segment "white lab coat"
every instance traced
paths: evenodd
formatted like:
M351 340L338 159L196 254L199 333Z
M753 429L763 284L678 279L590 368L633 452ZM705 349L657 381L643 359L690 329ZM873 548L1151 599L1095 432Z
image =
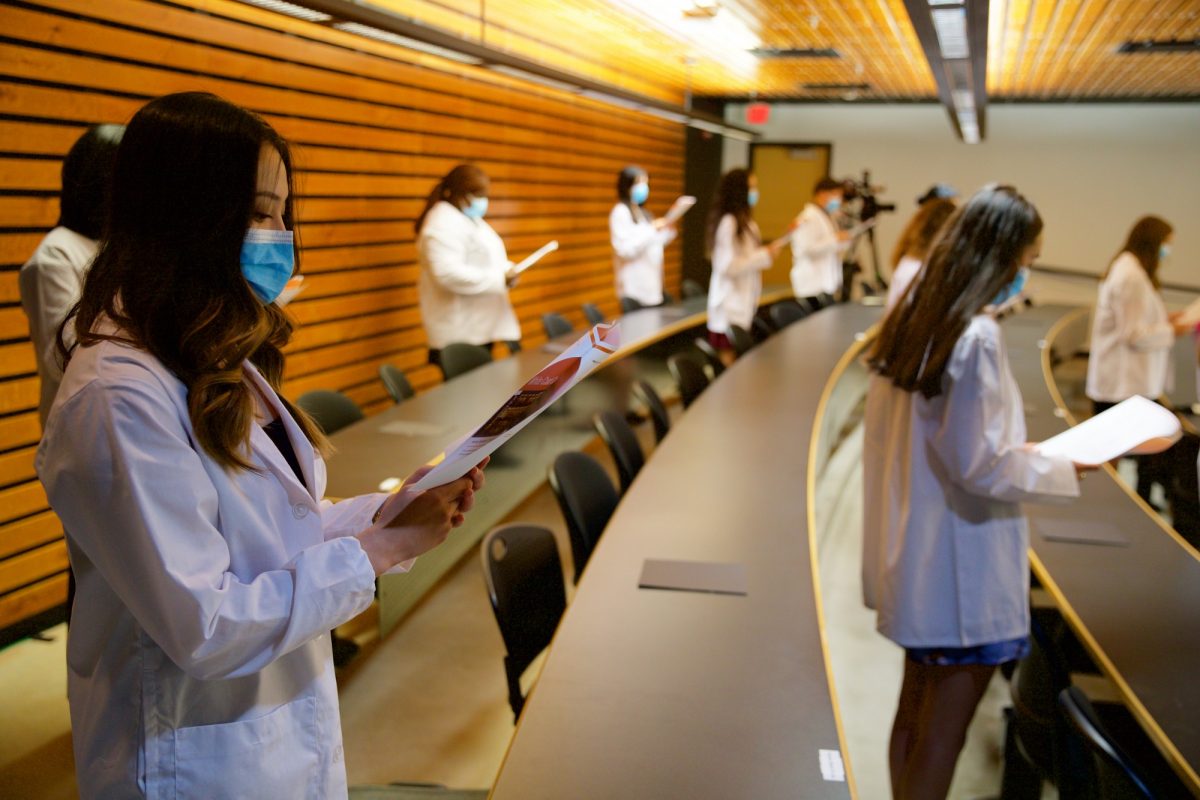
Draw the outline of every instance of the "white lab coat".
M1106 402L1119 402L1136 394L1155 400L1171 387L1170 356L1175 337L1163 300L1134 255L1124 251L1117 257L1099 288L1098 302L1093 314L1089 362L1086 383L1086 394L1091 399Z
M455 341L479 345L497 341L520 340L520 328L509 298L505 274L511 266L503 242L484 219L473 220L447 201L439 201L430 210L423 223L417 242L420 266L418 281L419 302L430 348L440 349Z
M894 307L918 273L923 263L921 259L910 256L903 256L894 269L886 300L886 308L890 309Z
M78 785L83 798L345 798L347 789L329 630L368 608L373 596L374 570L354 534L366 529L385 495L368 495L333 504L323 499L326 467L266 382L249 363L244 370L281 416L309 488L301 484L261 426L252 425L249 455L258 472L230 471L198 447L189 418L186 387L148 352L110 342L75 350L35 461L52 506L63 522L78 587L68 642L68 685Z
M793 265L790 274L794 295L798 298L812 297L824 293L835 294L840 290L842 283L841 253L844 248L837 238L837 229L827 213L813 203L808 203L797 218L795 227L791 234L790 243L793 259Z
M767 248L758 243L759 237L757 225L751 220L750 230L740 237L736 235L737 225L733 215L727 214L721 218L715 232L711 260L712 268L707 303L707 328L714 333L728 334L730 325L735 324L749 331L761 294L761 272L771 266L772 258Z
M610 214L609 222L618 297L630 297L645 306L657 306L663 302L663 273L664 247L675 238L676 232L672 226L657 230L650 218L635 219L628 205L622 202L615 205Z
M39 418L43 427L62 378L62 366L57 347L57 330L81 295L84 276L98 250L98 242L60 225L51 230L40 243L31 257L21 268L18 281L22 307L29 321L30 337L35 350L37 369L40 383ZM68 347L74 340L73 326L63 331Z
M1009 368L1001 331L995 319L982 315L974 318L955 347L943 379L943 394L931 399L899 389L889 379L874 374L869 385L864 426L864 506L863 587L866 606L877 609L877 630L903 647L964 647L1013 639L1028 634L1028 528L1020 502L1049 502L1079 495L1074 467L1068 459L1046 457L1026 449L1023 401Z

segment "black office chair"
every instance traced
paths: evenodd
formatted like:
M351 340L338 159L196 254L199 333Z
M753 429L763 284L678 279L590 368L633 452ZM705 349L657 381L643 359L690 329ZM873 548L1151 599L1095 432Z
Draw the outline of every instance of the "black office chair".
M644 380L639 380L634 383L633 392L635 398L646 407L652 422L655 434L656 442L661 443L670 428L670 418L666 407L661 398L652 386Z
M711 378L714 380L723 373L725 366L717 350L703 337L697 337L693 340L695 346L703 357L705 362L711 373Z
M341 392L330 390L312 390L299 396L296 401L297 406L304 410L320 427L325 434L331 435L351 424L365 418L364 413L353 400Z
M682 283L682 294L684 299L689 299L695 297L704 297L707 293L705 288L697 282L691 279L684 279Z
M520 684L521 675L549 644L566 606L562 567L553 533L547 528L535 525L511 524L492 529L484 538L481 549L484 574L492 607L507 651L504 661L510 703L515 717L519 716L525 701Z
M776 332L776 328L769 322L761 316L757 315L752 318L752 322L750 332L752 340L756 345L766 341Z
M545 332L549 339L554 339L571 333L575 330L572 324L562 315L554 312L547 312L542 315L542 320Z
M446 345L440 352L440 366L443 372L444 379L448 380L468 372L493 360L491 350L484 346L458 342Z
M620 297L620 305L622 313L629 313L644 308L643 304L631 297Z
M817 311L821 310L822 306L818 298L808 297L803 297L801 298L795 298L795 302L804 310L809 314L815 313Z
M753 348L755 343L750 333L740 326L730 324L727 336L734 349L738 357L743 356Z
M384 363L379 366L379 375L389 395L395 403L399 403L414 396L414 389L403 372L391 363Z
M822 308L828 307L836 303L836 299L833 294L826 292L821 292L818 296Z
M668 291L664 289L662 292L663 304L666 305L674 304L676 301L674 296Z
M809 311L794 300L785 300L771 306L768 312L772 322L777 329L781 330L791 324L808 316Z
M625 493L644 464L645 459L635 432L623 416L612 410L606 410L594 414L593 424L601 438L610 450L618 471L621 495Z
M601 535L619 501L619 496L603 466L594 458L582 452L569 451L559 455L550 468L548 478L567 525L574 565L574 582L578 582L594 547Z
M605 322L605 317L602 311L594 303L583 303L582 306L583 313L591 325L595 325Z
M685 409L691 405L709 385L709 380L700 363L689 354L673 354L668 359L668 369L678 385L682 402Z
M1148 776L1137 766L1105 728L1090 701L1078 687L1071 686L1064 689L1059 696L1059 703L1066 720L1072 731L1085 742L1092 756L1093 765L1094 792L1091 796L1105 800L1126 800L1130 798L1144 798L1148 800L1186 795L1167 794L1156 791L1150 787Z

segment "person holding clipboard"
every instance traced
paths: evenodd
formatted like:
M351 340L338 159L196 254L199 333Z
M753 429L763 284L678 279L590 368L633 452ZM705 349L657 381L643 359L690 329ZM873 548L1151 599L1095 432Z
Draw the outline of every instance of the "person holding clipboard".
M664 249L676 236L676 218L686 209L655 219L644 207L650 192L647 173L639 166L626 166L619 174L616 185L618 201L610 213L609 222L618 297L633 299L639 306L650 307L663 305L663 271ZM671 212L681 207L678 200Z
M440 364L440 350L450 343L459 342L490 347L499 340L516 350L522 333L507 291L516 283L516 272L508 258L504 243L484 218L488 209L490 180L481 168L470 164L462 164L453 168L432 188L424 209L415 222L419 263L418 298L428 342L430 363Z
M807 203L796 219L791 234L791 246L793 264L790 275L794 295L798 300L807 302L812 307L820 307L820 295L838 296L842 287L842 254L848 247L853 235L850 231L839 231L832 216L840 210L843 197L843 183L825 176L814 186L812 202Z

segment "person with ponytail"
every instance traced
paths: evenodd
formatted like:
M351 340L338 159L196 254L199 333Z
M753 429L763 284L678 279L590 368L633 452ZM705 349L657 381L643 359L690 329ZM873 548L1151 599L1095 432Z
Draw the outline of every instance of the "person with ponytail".
M458 342L490 347L501 340L514 351L519 348L520 328L508 294L516 279L503 242L484 218L488 209L490 180L481 168L470 164L460 164L452 169L435 185L415 223L419 263L418 294L422 317L428 339L430 363L440 364L440 350L448 344Z
M663 304L663 273L664 247L676 237L675 225L665 218L655 218L644 208L650 191L647 173L638 166L627 166L619 174L616 187L618 201L610 213L609 222L618 298L629 298L646 307L658 306Z
M752 209L758 199L757 179L746 169L736 168L722 175L708 220L707 241L712 267L708 297L708 329L710 342L719 349L728 352L731 348L729 333L731 324L749 330L758 307L762 284L761 272L769 268L782 245L780 240L764 247L757 225L752 218Z
M78 587L67 645L68 687L78 788L82 797L346 797L347 787L329 631L371 605L376 578L438 545L463 518L483 480L480 467L453 483L418 493L407 486L395 497L375 493L332 503L324 498L326 441L316 424L279 393L292 323L274 302L295 269L292 161L287 145L263 119L207 93L181 93L153 100L135 114L117 152L107 235L85 279L81 299L58 337L67 365L34 463L52 507L61 520Z
M1079 495L1078 477L1087 468L1063 458L1042 456L1026 442L1024 403L1009 366L1001 327L991 313L1017 292L1040 248L1042 221L1035 207L1012 187L994 185L983 188L952 216L908 294L888 313L866 359L871 370L864 421L864 531L862 577L865 604L877 611L877 630L904 649L904 676L888 749L892 794L897 799L946 797L970 720L997 666L1029 653L1029 530L1020 503L1066 501Z

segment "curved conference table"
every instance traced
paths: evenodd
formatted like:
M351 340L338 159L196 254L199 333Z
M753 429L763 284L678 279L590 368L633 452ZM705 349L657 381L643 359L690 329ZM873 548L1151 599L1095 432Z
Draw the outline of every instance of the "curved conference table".
M1026 506L1031 526L1031 562L1034 570L1088 650L1118 689L1126 705L1192 792L1200 796L1200 555L1124 484L1109 466L1081 483L1082 498L1071 506ZM1011 366L1025 401L1029 439L1039 441L1065 430L1070 416L1050 369L1052 347L1070 356L1075 348L1066 340L1083 341L1081 326L1087 323L1087 310L1048 305L1014 316L1003 323Z
M813 538L813 486L837 411L855 403L829 400L881 309L852 305L828 308L785 329L733 364L684 414L652 456L622 500L590 560L522 716L491 796L499 800L649 798L846 798L852 795L824 645ZM745 595L638 588L646 558L744 565Z

